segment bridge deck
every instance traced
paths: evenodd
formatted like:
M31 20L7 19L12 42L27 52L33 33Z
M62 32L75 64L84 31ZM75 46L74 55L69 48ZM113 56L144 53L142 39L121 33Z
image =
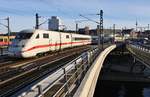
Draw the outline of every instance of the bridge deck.
M86 74L82 82L81 83L81 84L78 89L74 96L75 97L92 97L94 93L96 85L98 78L100 72L104 61L106 57L110 52L116 48L116 45L113 45L107 48L102 52L100 54L90 68Z

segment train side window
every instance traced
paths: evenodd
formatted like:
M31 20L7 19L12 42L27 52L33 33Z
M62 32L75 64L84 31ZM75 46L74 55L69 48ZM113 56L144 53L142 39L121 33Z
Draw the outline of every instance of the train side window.
M90 38L84 38L74 37L74 40L78 41L83 40L90 40Z
M0 42L3 42L3 39L0 39Z
M69 35L66 35L66 39L69 38Z
M12 41L14 39L10 38L9 41Z
M36 37L36 39L39 39L39 33Z
M44 33L43 36L43 38L49 38L49 34Z
M8 39L4 38L4 42L7 42L7 40Z

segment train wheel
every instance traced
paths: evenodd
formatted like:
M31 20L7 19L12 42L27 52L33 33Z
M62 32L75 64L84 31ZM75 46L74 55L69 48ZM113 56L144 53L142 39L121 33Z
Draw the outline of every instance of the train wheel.
M47 53L43 53L43 56L47 56L49 54Z
M38 58L44 56L40 53L39 53L35 56Z

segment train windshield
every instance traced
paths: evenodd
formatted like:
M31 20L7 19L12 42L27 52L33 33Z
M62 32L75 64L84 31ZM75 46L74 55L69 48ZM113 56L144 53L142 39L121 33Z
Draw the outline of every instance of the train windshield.
M32 35L34 33L19 33L16 35L16 39L29 39Z

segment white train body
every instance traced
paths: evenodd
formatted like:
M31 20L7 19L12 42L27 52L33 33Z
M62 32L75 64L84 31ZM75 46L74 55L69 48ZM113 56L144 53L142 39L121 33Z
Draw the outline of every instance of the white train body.
M54 31L36 30L23 30L17 34L15 39L13 40L11 46L10 44L9 50L10 56L19 57L27 58L29 57L33 57L39 54L51 51L56 51L62 49L76 46L80 46L84 45L91 44L91 36L87 35L82 35L78 34L68 33Z

